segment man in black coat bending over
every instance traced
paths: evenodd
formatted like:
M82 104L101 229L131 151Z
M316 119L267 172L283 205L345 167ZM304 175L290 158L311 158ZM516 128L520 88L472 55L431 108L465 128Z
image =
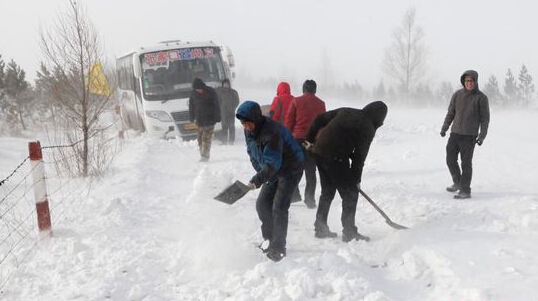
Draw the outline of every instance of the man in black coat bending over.
M315 221L315 237L319 238L336 237L336 233L330 231L327 222L330 206L337 189L342 200L342 211L341 220L343 228L342 241L361 240L369 241L369 237L359 234L355 222L355 216L363 166L376 131L383 123L387 113L387 107L382 101L376 101L365 106L362 110L351 108L341 108L318 115L314 120L306 135L305 148L309 149L315 154L322 189Z

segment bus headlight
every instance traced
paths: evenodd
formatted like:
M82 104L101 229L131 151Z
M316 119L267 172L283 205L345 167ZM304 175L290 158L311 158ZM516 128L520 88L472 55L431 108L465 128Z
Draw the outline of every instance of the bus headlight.
M145 111L147 116L151 118L153 118L163 122L171 122L172 120L172 119L169 114L168 114L164 111Z

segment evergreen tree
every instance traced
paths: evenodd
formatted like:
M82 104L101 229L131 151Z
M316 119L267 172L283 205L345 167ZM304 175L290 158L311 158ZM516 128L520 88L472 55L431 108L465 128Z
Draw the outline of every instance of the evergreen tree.
M387 95L387 94L383 80L381 80L379 84L375 89L374 87L373 95L376 100L385 100Z
M522 65L519 75L518 80L519 80L518 87L518 99L520 100L523 107L529 107L535 88L534 84L532 82L532 77L529 73L525 65Z
M497 79L495 75L491 75L488 80L488 81L485 86L483 92L485 93L489 100L491 104L500 105L502 105L502 97Z
M2 56L0 53L0 92L3 88L3 86L4 72L5 64L2 58Z
M414 103L420 106L428 106L432 103L432 99L434 98L433 94L428 85L421 83L413 90L413 95Z
M398 101L398 97L397 97L395 89L391 86L387 91L387 101L390 103L397 103Z
M511 69L508 69L505 80L504 88L504 92L506 103L506 105L514 105L517 101L517 86L516 81L513 75L512 74Z
M8 64L4 76L3 84L5 93L8 99L8 117L11 117L11 120L18 119L23 129L26 130L26 125L23 116L27 109L26 107L29 102L27 91L29 85L25 78L25 72L12 60Z
M436 92L435 95L439 103L448 106L449 103L453 94L454 94L454 88L453 88L451 83L447 81L443 81L445 82L441 82L439 87Z
M40 63L40 69L36 72L35 87L35 91L36 95L41 100L38 102L37 109L42 113L41 115L46 118L50 118L54 123L55 119L55 111L57 107L54 101L53 97L52 92L55 86L58 82L57 78L49 71L43 62Z
M0 53L0 107L2 111L2 113L5 113L6 108L6 104L4 100L5 96L3 89L4 87L4 83L3 85L5 75L4 72L5 64L2 58L2 56Z

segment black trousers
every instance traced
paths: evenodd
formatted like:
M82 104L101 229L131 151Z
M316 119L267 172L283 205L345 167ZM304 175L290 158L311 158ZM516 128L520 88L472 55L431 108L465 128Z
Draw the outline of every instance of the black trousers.
M470 193L471 191L470 185L472 178L472 161L476 140L476 136L470 135L462 135L454 133L451 133L446 148L446 162L451 175L452 179L455 184L459 184L462 191ZM461 158L461 170L458 162L458 154Z
M234 143L235 139L235 119L228 120L224 118L221 122L222 130L221 137L223 142L227 142Z
M269 248L282 252L286 251L286 242L288 223L288 213L293 192L300 180L302 175L302 170L298 170L292 173L280 176L274 181L268 182L263 184L256 202L256 208L258 216L262 223L261 228L263 238L270 240Z
M306 181L305 193L304 194L305 198L304 199L306 203L310 203L315 204L315 192L317 179L316 178L316 158L314 154L306 150L302 144L305 139L295 139L300 144L304 154L305 158L304 172Z
M321 194L316 215L315 227L316 231L322 230L327 224L328 215L332 201L337 190L342 200L342 210L341 221L344 234L353 234L357 233L357 228L355 224L355 217L358 198L358 189L355 182L351 179L356 177L352 176L349 160L344 160L340 161L326 158L317 155L316 158L317 165L320 176L321 190Z

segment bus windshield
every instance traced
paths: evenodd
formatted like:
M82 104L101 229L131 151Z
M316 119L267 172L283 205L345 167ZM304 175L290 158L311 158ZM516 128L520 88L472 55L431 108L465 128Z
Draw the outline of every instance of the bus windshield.
M170 50L166 50L142 54L140 58L142 69L142 86L145 100L166 100L176 98L183 98L188 97L192 89L191 84L194 78L198 77L206 82L221 82L225 77L225 72L218 47L198 47L194 48L185 48Z

